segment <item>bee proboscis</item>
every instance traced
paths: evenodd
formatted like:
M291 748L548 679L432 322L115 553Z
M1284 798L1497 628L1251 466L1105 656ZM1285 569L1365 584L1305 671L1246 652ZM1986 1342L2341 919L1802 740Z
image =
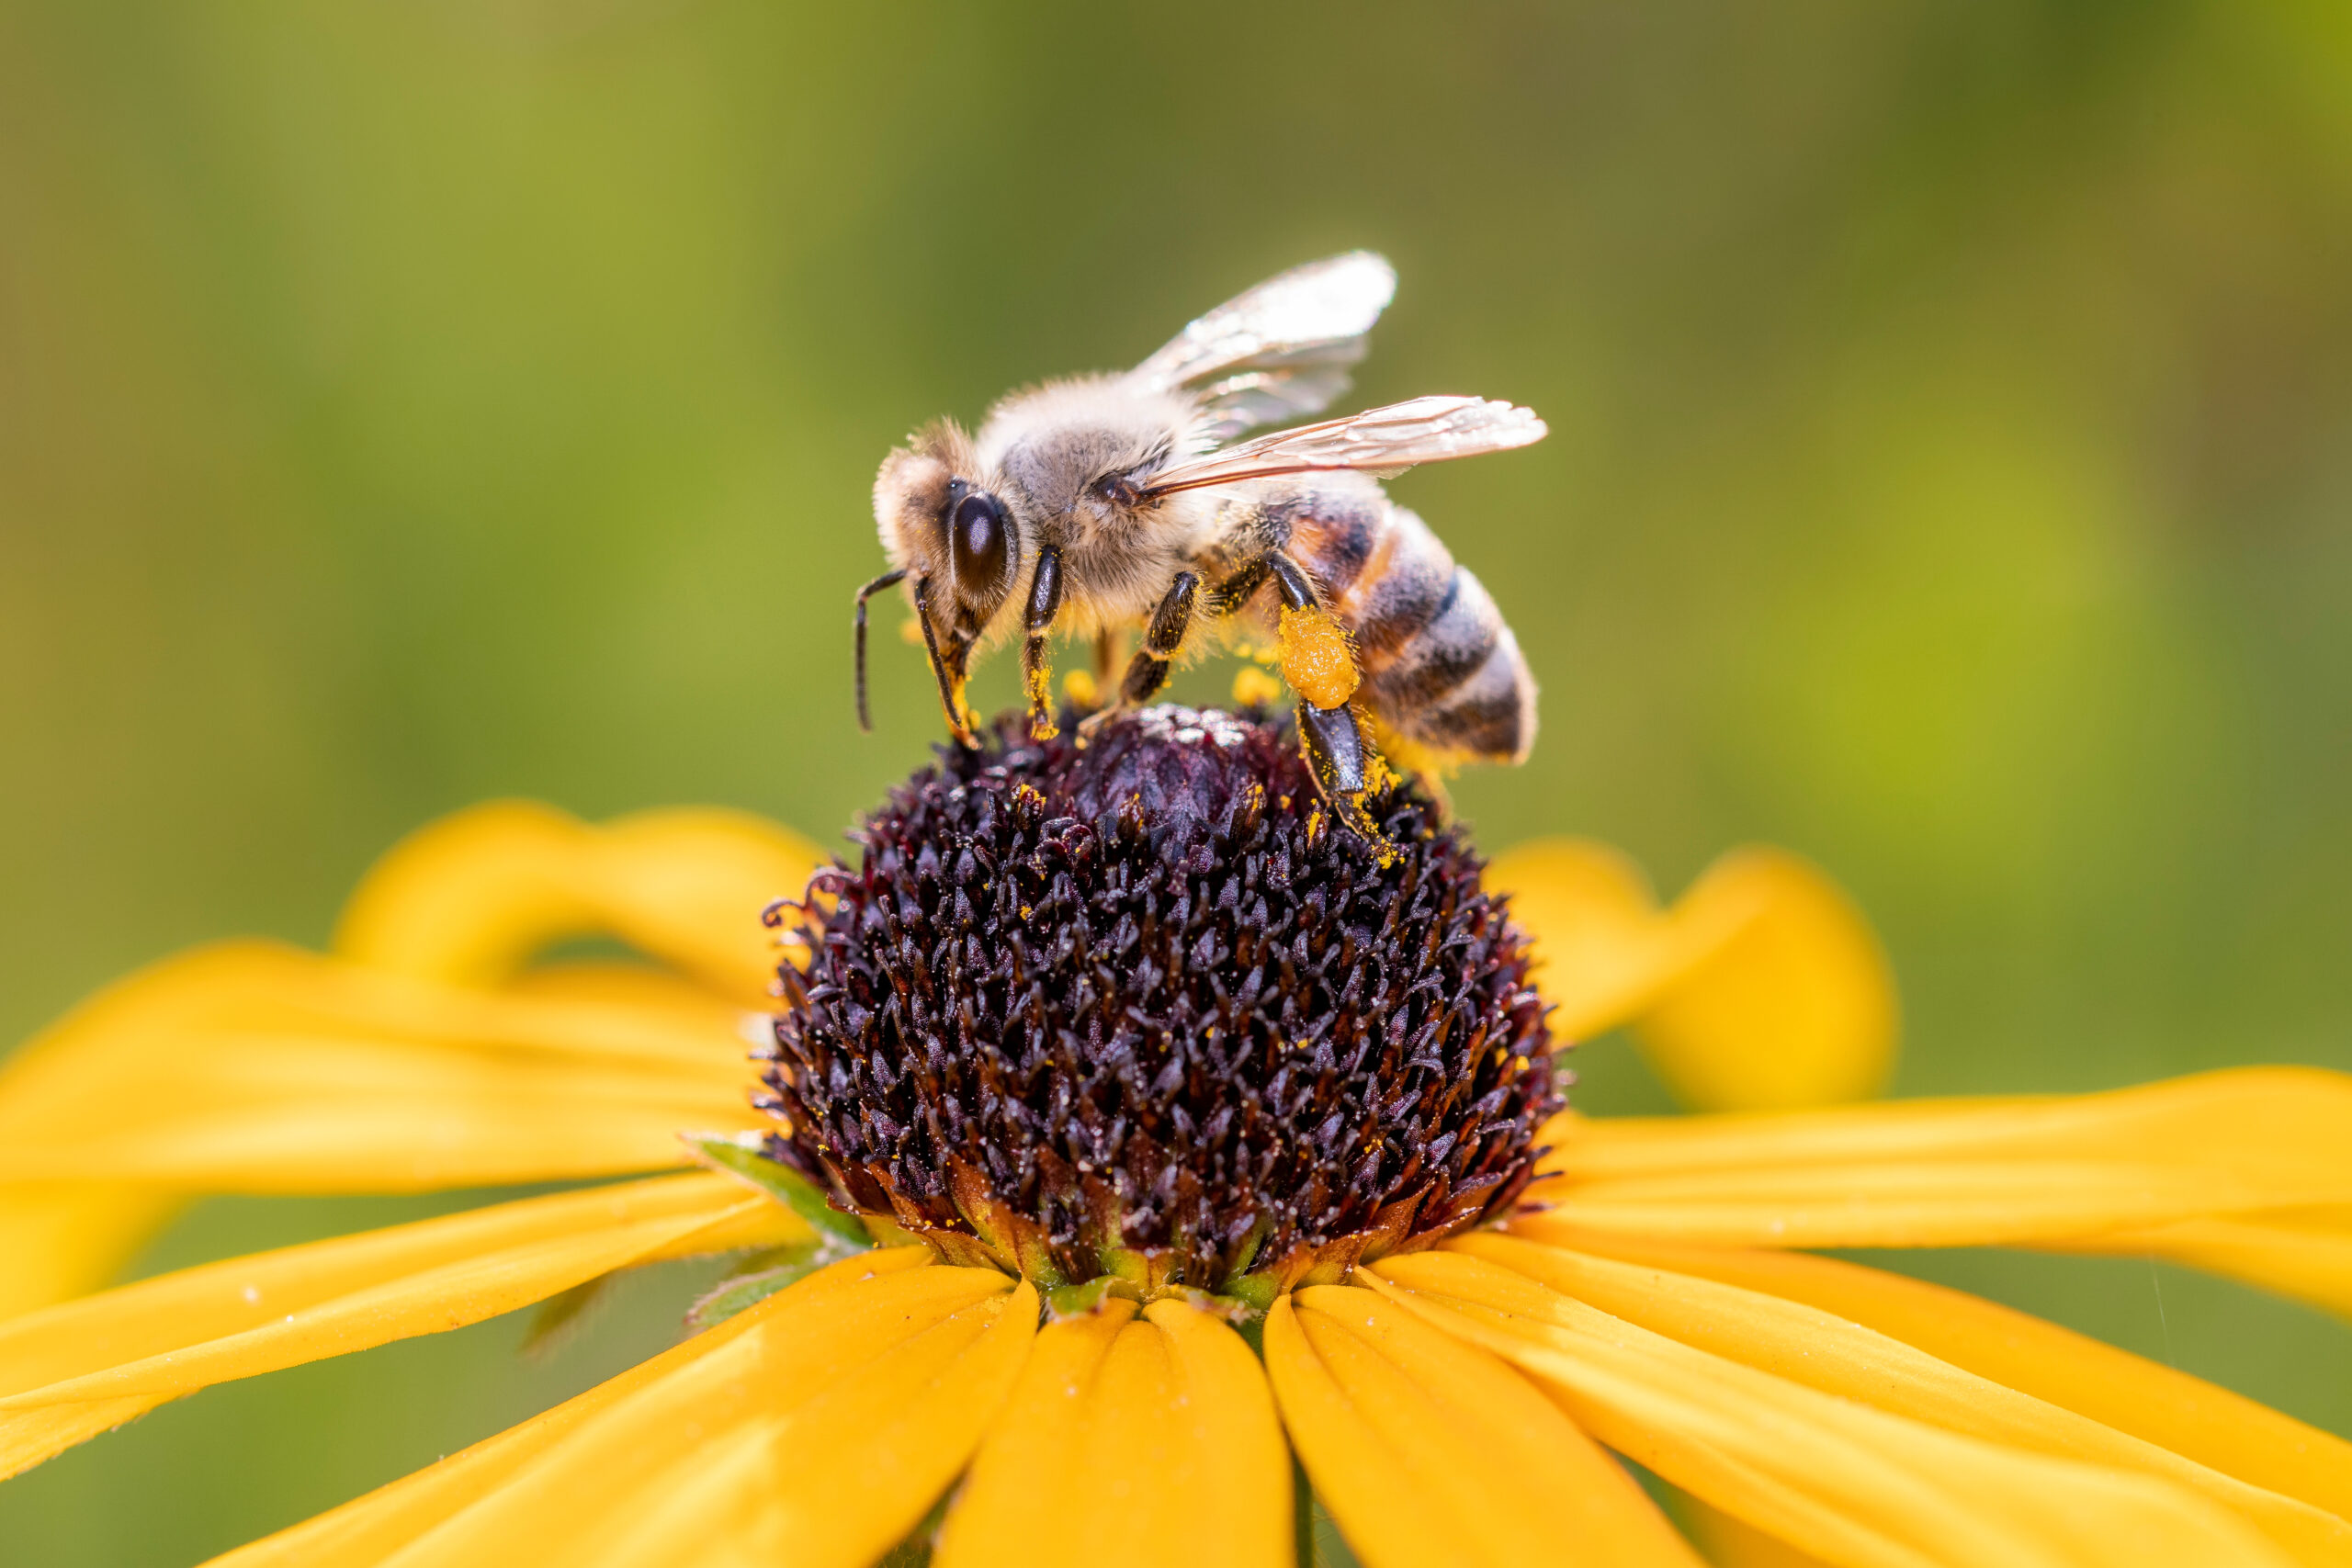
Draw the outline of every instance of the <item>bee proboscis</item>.
M1376 839L1362 803L1379 761L1358 720L1367 716L1399 760L1425 768L1465 759L1521 761L1534 738L1535 686L1513 636L1483 585L1414 513L1388 499L1380 481L1415 465L1528 446L1546 433L1532 411L1475 397L1429 396L1224 446L1250 427L1317 413L1343 390L1371 327L1394 293L1395 273L1381 256L1357 251L1283 272L1203 316L1132 371L1054 381L1007 395L971 434L944 419L919 431L884 461L875 484L876 520L892 567L856 595L857 704L865 724L865 601L904 583L956 736L973 739L964 692L972 653L1019 636L1032 731L1052 732L1050 640L1056 634L1107 640L1137 630L1141 640L1104 714L1149 701L1175 662L1204 637L1272 637L1295 694L1300 744L1327 802L1352 829Z

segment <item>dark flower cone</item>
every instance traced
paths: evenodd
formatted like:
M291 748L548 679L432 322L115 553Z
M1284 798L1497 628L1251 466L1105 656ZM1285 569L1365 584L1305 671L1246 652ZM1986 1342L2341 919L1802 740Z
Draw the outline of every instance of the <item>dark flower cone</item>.
M1394 852L1383 855L1334 825L1286 731L1258 717L1161 706L1112 720L1081 747L1073 723L1042 742L1001 720L976 751L950 746L865 822L860 864L820 871L806 905L778 907L774 922L799 921L808 960L785 964L764 1106L785 1121L770 1148L849 1208L922 1236L955 1260L994 1263L1055 1287L1110 1276L1151 1292L1182 1288L1252 1299L1473 1226L1515 1204L1530 1178L1538 1128L1563 1100L1525 940L1480 883L1481 861L1410 784L1371 803Z

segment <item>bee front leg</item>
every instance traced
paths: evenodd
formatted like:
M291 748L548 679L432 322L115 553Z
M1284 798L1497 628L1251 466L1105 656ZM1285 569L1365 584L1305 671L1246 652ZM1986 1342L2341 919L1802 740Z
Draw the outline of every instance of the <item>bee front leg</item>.
M1032 739L1049 739L1058 733L1051 704L1051 671L1047 637L1063 600L1059 552L1049 548L1039 555L1024 619L1023 667Z
M1188 570L1178 573L1155 610L1144 636L1142 646L1130 661L1114 704L1090 716L1082 731L1091 732L1115 712L1147 703L1163 687L1172 660L1189 627L1200 577Z
M917 617L939 686L943 708L956 739L967 748L977 748L978 743L964 698L969 643L954 638L944 648L935 630L931 604L931 580L927 577L917 580L914 596Z

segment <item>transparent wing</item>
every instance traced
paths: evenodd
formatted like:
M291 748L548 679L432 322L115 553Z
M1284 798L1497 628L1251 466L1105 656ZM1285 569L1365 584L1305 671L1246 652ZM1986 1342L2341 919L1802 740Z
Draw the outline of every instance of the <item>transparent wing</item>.
M1422 463L1469 457L1532 445L1547 434L1547 426L1532 411L1505 402L1464 396L1425 396L1340 419L1283 431L1197 457L1182 460L1149 477L1145 492L1158 494L1289 473L1345 469L1388 477Z
M1396 274L1385 259L1368 252L1353 252L1294 268L1249 290L1201 317L1129 374L1131 379L1157 391L1194 390L1203 400L1203 415L1193 434L1205 442L1220 441L1254 425L1319 412L1349 386L1347 369L1364 355L1364 335L1395 294Z

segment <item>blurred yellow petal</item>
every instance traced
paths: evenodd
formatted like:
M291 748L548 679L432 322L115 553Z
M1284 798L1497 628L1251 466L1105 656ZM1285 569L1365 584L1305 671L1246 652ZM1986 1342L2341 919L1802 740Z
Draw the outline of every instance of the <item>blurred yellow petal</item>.
M1629 1567L1695 1562L1690 1550L1628 1475L1524 1380L1492 1356L1433 1330L1409 1312L1362 1288L1313 1287L1277 1302L1266 1324L1266 1365L1300 1460L1350 1544L1369 1568L1414 1568L1427 1564L1517 1564L1557 1561Z
M1485 876L1488 887L1510 897L1511 916L1532 938L1538 986L1555 1009L1550 1024L1564 1039L1581 1040L1604 1032L1645 1010L1666 984L1693 963L1681 933L1658 909L1648 882L1636 865L1620 852L1590 840L1549 837L1516 846L1493 859Z
M1041 1332L1002 1418L983 1445L944 1529L934 1561L942 1568L1032 1564L1067 1541L1100 1562L1183 1568L1204 1559L1248 1568L1291 1568L1295 1551L1290 1466L1264 1375L1244 1341L1227 1325L1185 1303L1163 1300L1138 1321L1132 1303L1114 1298L1102 1310L1052 1324Z
M7 1264L0 1272L0 1319L103 1287L182 1205L177 1194L120 1182L0 1182L0 1256Z
M1623 1235L1729 1245L1816 1247L2012 1245L2167 1256L2352 1311L2340 1248L2352 1211L2352 1077L2312 1067L2239 1068L2088 1096L1921 1101L1768 1116L1590 1120L1564 1115L1544 1132L1552 1148L1532 1195L1566 1224ZM2206 1222L2232 1221L2226 1235Z
M2344 1314L2352 1314L2352 1204L2339 1203L2198 1218L2059 1239L2042 1244L2049 1249L2134 1257L2154 1256L2249 1281Z
M392 1553L492 1494L542 1455L620 1402L767 1322L777 1312L798 1312L818 1296L878 1276L927 1266L933 1257L926 1247L901 1247L864 1254L829 1265L776 1296L541 1415L347 1504L215 1559L216 1568L356 1568L380 1563Z
M1632 1022L1662 1079L1686 1102L1702 1109L1777 1110L1860 1099L1878 1091L1890 1069L1897 1028L1894 986L1883 952L1860 909L1816 866L1781 851L1752 847L1724 855L1669 910L1658 910L1639 871L1619 852L1588 841L1554 838L1517 847L1491 863L1488 885L1511 895L1514 916L1534 939L1538 986L1555 1008L1553 1029L1574 1040Z
M1384 1259L1364 1278L1440 1325L1502 1356L1542 1382L1585 1429L1669 1481L1772 1536L1846 1568L1917 1568L1923 1563L2006 1568L2109 1565L2279 1565L2295 1561L2233 1512L2165 1478L2018 1449L1883 1412L1663 1337L1483 1260L1450 1252Z
M1672 1505L1677 1518L1712 1568L1825 1568L1824 1560L1771 1536L1692 1495L1675 1488Z
M2220 1387L2026 1314L1958 1292L1851 1263L1792 1252L1721 1248L1632 1239L1573 1230L1544 1214L1513 1223L1512 1232L1722 1281L1820 1309L1893 1337L2007 1388L2063 1406L2255 1485L2301 1499L2343 1517L2352 1517L2352 1444Z
M809 1239L808 1228L787 1210L720 1176L695 1174L497 1205L443 1218L198 1267L44 1309L0 1324L0 1474L13 1473L153 1405L207 1386L421 1334L440 1332L517 1309L616 1269L665 1257Z
M1449 1250L1501 1266L1578 1302L1672 1340L1820 1391L1934 1426L2017 1448L2158 1476L2199 1493L2245 1518L2299 1562L2352 1563L2352 1526L2324 1509L2246 1483L2064 1408L1996 1383L1818 1308L1726 1283L1507 1236L1473 1235L1446 1245Z
M813 1290L798 1285L748 1311L708 1354L678 1362L590 1411L488 1485L453 1490L454 1509L430 1523L412 1511L392 1551L379 1539L330 1552L274 1559L299 1562L476 1568L558 1562L571 1568L792 1562L797 1568L864 1568L907 1533L961 1470L1011 1389L1035 1328L1035 1292L993 1270L920 1266ZM250 1552L235 1560L247 1564L273 1559Z
M759 1124L745 1098L751 1076L736 1010L684 984L650 977L626 982L558 976L508 995L413 980L264 942L237 942L181 954L117 984L77 1010L0 1068L0 1181L73 1179L143 1181L197 1191L398 1191L616 1174L683 1164L680 1128L735 1129Z
M1674 907L1668 917L1705 955L1661 992L1636 1026L1654 1065L1684 1101L1701 1109L1773 1109L1823 1104L1868 1097L1882 1089L1891 1069L1897 1026L1894 985L1885 955L1859 908L1815 865L1785 852L1750 847L1718 859Z
M370 870L346 905L334 946L346 958L417 978L479 987L503 980L551 942L591 935L612 936L683 970L746 1007L763 1006L777 959L774 934L761 925L760 911L773 898L800 897L819 856L800 837L752 814L712 808L651 810L594 826L537 803L495 802L462 810L420 829L392 849Z

